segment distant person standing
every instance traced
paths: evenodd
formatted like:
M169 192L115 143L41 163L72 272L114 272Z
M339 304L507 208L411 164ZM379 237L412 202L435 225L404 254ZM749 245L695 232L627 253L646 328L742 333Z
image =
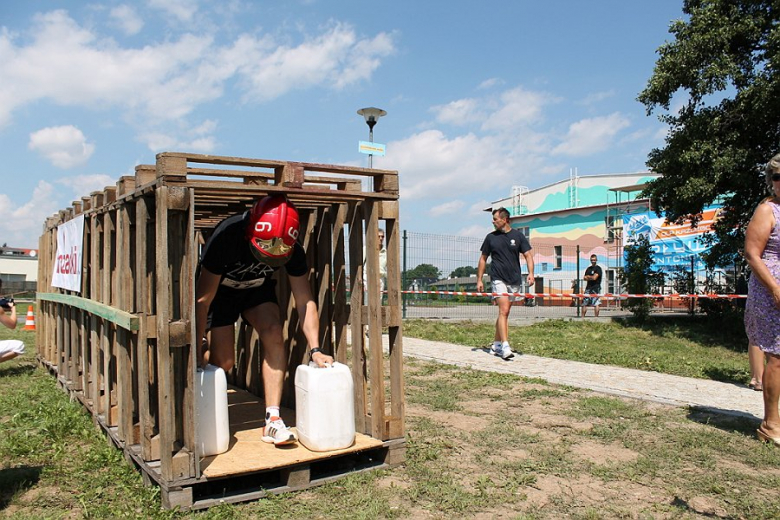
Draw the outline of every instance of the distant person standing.
M6 327L10 329L15 329L17 325L17 313L15 304L12 299L0 298L0 322ZM24 343L19 340L4 340L0 342L0 362L8 361L23 354L25 349ZM2 282L0 279L0 292L2 289Z
M386 288L387 274L387 251L385 245L385 231L381 228L379 228L377 238L377 249L379 260L380 288L380 294L383 294ZM367 270L367 257L364 245L364 262L363 267L364 277L366 276ZM364 299L367 305L367 284L364 282L365 293L366 295Z
M778 402L780 395L780 153L769 161L765 168L765 181L773 194L761 202L756 209L746 231L744 254L752 273L749 280L748 295L744 315L745 329L749 343L749 350L755 345L762 351L766 360L761 382L763 388L764 416L757 433L758 439L780 446L780 414L778 410Z
M585 317L588 307L593 307L595 317L599 317L600 301L601 283L603 275L603 271L601 267L597 265L598 257L594 254L589 257L591 265L586 268L583 278L586 282L585 293L590 296L584 297L582 316Z
M534 282L534 263L531 245L523 233L509 225L510 213L502 207L493 211L492 222L495 230L487 235L483 242L477 272L477 292L484 292L483 278L488 258L491 258L491 287L493 293L520 293L522 281L522 273L520 261L520 255L524 256L528 268L527 283L531 286ZM495 355L507 360L514 356L508 341L508 318L515 296L492 296L498 307L498 315L495 326L495 334L491 352Z

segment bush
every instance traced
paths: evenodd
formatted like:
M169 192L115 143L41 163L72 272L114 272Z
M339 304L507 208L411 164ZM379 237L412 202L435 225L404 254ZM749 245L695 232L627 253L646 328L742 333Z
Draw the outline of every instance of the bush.
M657 292L663 284L663 273L654 269L653 251L646 236L640 234L633 243L624 247L625 257L624 275L628 293L633 294L649 294ZM630 298L622 305L631 312L638 321L646 321L653 306L653 300L649 298Z

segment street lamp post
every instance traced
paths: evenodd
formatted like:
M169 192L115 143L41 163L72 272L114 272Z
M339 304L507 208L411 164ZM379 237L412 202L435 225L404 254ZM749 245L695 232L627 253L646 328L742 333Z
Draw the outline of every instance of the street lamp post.
M373 144L373 128L376 124L379 118L388 114L385 110L373 107L366 107L368 108L363 108L357 111L357 114L363 116L369 128L369 141ZM372 168L372 162L373 154L369 154L369 168Z

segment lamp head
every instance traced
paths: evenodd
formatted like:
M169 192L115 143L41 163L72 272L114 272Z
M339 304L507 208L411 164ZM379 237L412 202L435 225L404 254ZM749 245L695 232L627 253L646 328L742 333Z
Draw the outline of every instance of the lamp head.
M380 117L384 116L388 113L384 110L373 107L366 107L368 108L363 108L357 111L357 114L363 116L366 122L370 129L372 131L374 126Z

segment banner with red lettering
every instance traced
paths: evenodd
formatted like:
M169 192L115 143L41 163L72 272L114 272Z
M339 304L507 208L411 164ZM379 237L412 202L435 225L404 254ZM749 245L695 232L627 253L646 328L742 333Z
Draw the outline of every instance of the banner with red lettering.
M57 227L57 250L53 270L52 285L71 291L81 292L82 255L83 249L84 215L81 215Z

